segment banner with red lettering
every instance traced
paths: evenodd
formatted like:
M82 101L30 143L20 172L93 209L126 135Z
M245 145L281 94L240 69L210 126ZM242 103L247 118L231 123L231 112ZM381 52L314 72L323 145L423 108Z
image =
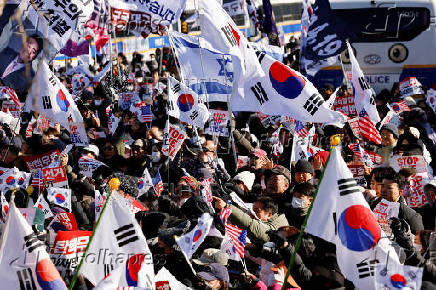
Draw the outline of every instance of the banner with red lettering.
M406 196L406 200L409 207L415 208L419 208L423 206L428 203L427 198L424 192L424 185L428 183L430 180L428 173L418 173L413 175L408 178L408 187L407 185L404 193L402 193Z
M400 169L407 168L413 168L415 169L417 173L427 173L427 164L423 156L418 155L414 156L402 156L396 155L390 158L390 165L394 170L398 172Z
M376 219L380 226L387 236L389 236L393 233L388 223L388 220L393 217L398 217L400 204L397 202L390 202L384 199L382 199L373 210L373 213Z
M360 131L359 120L359 118L357 117L355 118L350 119L346 122L348 122L351 128L353 133L357 138L361 140L362 138Z
M354 164L352 165L347 165L347 166L350 170L352 172L353 176L356 181L358 185L362 186L366 186L366 180L364 176L364 165L362 164L358 165Z
M2 111L4 112L8 112L15 118L20 118L21 112L21 108L17 106L14 102L6 100L4 100L2 104Z
M230 115L228 111L216 110L209 109L209 113L210 111L209 124L207 128L206 126L204 132L205 134L214 135L228 137L229 137L228 123L230 120ZM279 120L280 120L280 116L277 116Z
M23 160L25 161L27 167L32 173L36 171L37 169L41 168L46 167L56 160L57 160L60 154L59 150L56 149L45 153L44 154L28 156L23 156Z
M61 212L59 212L51 222L49 225L49 228L52 228L55 232L60 231L76 231L77 229L77 223L75 217L73 213Z
M162 153L167 156L172 160L174 159L177 153L180 149L187 135L186 134L183 129L175 125L167 123L164 132L162 149Z
M337 96L335 100L333 105L332 110L342 112L348 116L352 115L356 116L357 114L354 101L354 96L350 95L352 96Z
M47 187L65 188L69 188L68 185L68 180L65 167L61 166L57 167L49 168L44 168L42 169L44 184Z
M64 276L66 271L70 271L74 272L82 257L88 244L92 231L58 231L56 238L52 247L50 251L50 258L52 259L53 263L62 276Z

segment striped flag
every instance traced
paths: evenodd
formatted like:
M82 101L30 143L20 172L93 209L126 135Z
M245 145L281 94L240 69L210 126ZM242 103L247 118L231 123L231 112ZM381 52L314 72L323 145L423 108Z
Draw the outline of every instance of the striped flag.
M163 184L159 170L154 178L152 179L155 190L156 196L161 196L159 195L164 191Z
M236 226L227 223L228 218L231 214L232 211L231 208L223 208L220 213L219 216L221 220L225 226L225 232L227 236L231 239L233 243L233 247L236 253L242 258L244 257L245 247L247 235L247 231L241 229Z
M373 141L377 144L381 144L381 136L379 132L376 128L375 125L370 118L367 112L363 109L359 114L359 123L360 131L361 135L369 141Z
M6 98L7 99L11 99L19 109L22 105L18 98L18 97L15 91L12 89L8 87L1 87L1 89L0 94L2 99Z
M392 104L392 108L395 113L399 114L406 111L410 111L410 109L404 100L403 100L399 102L395 102Z
M143 122L152 122L152 117L151 106L149 105L141 105L140 110L140 121Z
M358 142L348 145L349 148L354 154L355 155L359 158L361 159L362 157L362 153L361 148L359 142Z
M303 139L307 137L309 135L309 131L307 129L301 121L297 121L296 123L295 132L299 137Z
M32 179L31 185L40 189L43 187L43 177L42 170L39 168L35 173Z

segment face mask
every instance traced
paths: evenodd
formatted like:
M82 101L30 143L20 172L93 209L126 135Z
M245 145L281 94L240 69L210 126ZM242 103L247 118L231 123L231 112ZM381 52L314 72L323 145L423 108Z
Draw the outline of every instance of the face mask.
M159 152L152 152L151 157L152 155L152 161L154 162L158 162L160 160L160 156Z
M101 105L102 101L103 100L94 100L94 104L97 106Z
M293 197L292 202L292 204L291 204L293 208L305 208L305 204L304 200L303 200L299 198Z

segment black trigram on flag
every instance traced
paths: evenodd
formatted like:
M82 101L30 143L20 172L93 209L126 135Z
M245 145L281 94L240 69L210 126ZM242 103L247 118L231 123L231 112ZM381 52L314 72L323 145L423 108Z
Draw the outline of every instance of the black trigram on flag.
M251 89L254 94L258 100L261 105L268 101L268 97L265 91L260 82L257 82Z
M317 94L313 94L306 102L303 107L307 112L313 116L318 110L319 108L324 102L323 98L319 95Z
M349 178L347 179L339 179L338 181L338 185L340 196L343 196L354 193L360 193L359 187L358 186L354 178Z
M226 37L231 46L238 46L237 40L236 39L232 31L232 30L229 26L225 26L221 28L222 31Z
M180 83L176 83L172 88L173 93L176 94L181 90L181 88Z
M380 263L379 262L377 259L368 261L368 259L366 259L357 264L356 265L356 266L358 270L359 279L362 279L370 276L374 276L376 264Z
M37 289L34 282L32 275L32 272L30 268L27 268L16 272L18 277L20 288L20 290L35 290Z
M40 247L45 247L44 243L37 238L36 234L32 233L24 237L25 245L25 247L29 253L31 253L36 249Z
M174 109L174 103L170 100L168 100L168 110L173 111Z
M52 109L52 106L50 96L42 96L42 100L43 108L47 110L48 109Z
M116 230L114 230L115 237L116 237L119 247L122 247L127 244L135 241L139 239L134 228L133 224L129 224L124 226L123 226Z

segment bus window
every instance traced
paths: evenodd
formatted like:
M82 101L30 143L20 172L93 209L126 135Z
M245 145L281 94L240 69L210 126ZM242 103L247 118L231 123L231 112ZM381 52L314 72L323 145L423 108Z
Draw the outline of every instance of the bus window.
M413 39L428 28L430 24L430 12L427 8L419 7L392 7L390 8L361 8L356 14L356 9L337 9L333 10L335 15L341 18L344 22L352 24L359 28L360 32L357 37L353 42L382 42L405 41L409 41Z

